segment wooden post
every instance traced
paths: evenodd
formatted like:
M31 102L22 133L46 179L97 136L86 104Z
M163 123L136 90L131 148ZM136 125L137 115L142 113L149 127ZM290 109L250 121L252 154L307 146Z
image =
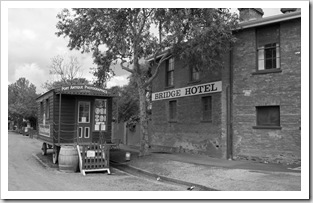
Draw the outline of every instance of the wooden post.
M59 116L58 131L58 144L60 144L60 134L61 128L60 130L61 124L61 101L62 103L61 99L62 93L61 94L62 89L61 87L59 102Z

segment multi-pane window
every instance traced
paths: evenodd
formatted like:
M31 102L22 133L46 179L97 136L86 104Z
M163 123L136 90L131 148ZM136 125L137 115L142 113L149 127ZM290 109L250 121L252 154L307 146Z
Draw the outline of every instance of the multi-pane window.
M199 70L197 67L194 66L190 68L191 74L191 78L190 76L191 80L192 81L198 81L200 79L200 75Z
M97 131L104 131L106 130L107 118L107 100L105 99L95 99L94 110L94 130Z
M169 120L170 120L172 121L177 119L177 101L175 100L173 101L169 101Z
M49 99L46 99L46 104L45 109L46 119L49 119L50 117L50 107L49 109L50 106Z
M257 51L258 69L259 71L271 69L276 69L280 68L280 52L279 35L280 37L279 31L280 33L279 25L273 25L275 26L270 26L259 28L257 31Z
M170 58L170 59L166 61L166 86L173 86L174 84L174 58Z
M212 120L212 97L210 96L205 96L207 97L202 97L202 121L206 121L211 122Z
M277 43L273 43L271 44L267 44L263 46L258 47L258 70L270 69L279 68L280 66L280 59L279 44Z
M78 122L81 123L89 123L90 121L90 102L79 102L78 107Z
M279 127L280 125L280 106L257 106L256 108L257 122L257 126L267 127L272 127L274 126Z

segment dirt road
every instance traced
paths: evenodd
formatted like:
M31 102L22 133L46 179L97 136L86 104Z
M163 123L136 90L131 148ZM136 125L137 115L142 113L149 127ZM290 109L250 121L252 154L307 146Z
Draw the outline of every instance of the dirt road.
M110 168L114 175L108 175L105 173L90 173L85 176L79 173L68 173L60 172L55 165L55 167L45 167L38 159L42 142L36 139L31 139L28 137L13 132L9 132L8 145L8 162L9 171L8 174L8 187L9 191L173 191L186 190L185 186L175 185L159 182L155 180L147 179L130 175L121 171Z

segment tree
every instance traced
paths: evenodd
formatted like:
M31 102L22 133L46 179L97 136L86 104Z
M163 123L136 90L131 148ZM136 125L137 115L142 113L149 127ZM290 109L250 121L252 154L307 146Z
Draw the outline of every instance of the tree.
M45 85L41 86L48 91L52 89L54 89L62 86L73 85L87 85L91 83L86 79L84 78L75 78L72 80L68 80L62 81L62 80L51 82L48 81L43 84Z
M227 51L229 44L235 40L232 34L232 30L236 25L237 16L230 13L228 9L215 9L211 8L195 9L180 8L170 9L162 8L158 9L152 8L138 8L134 9L128 8L115 9L107 8L82 8L80 9L72 9L72 12L66 9L58 14L59 21L57 25L58 32L56 34L59 36L63 35L69 38L68 48L73 49L77 49L83 52L93 52L94 64L97 64L97 72L107 73L112 70L110 65L119 63L121 68L131 73L136 83L139 98L141 133L140 152L140 156L147 154L148 150L148 127L146 95L150 85L159 72L162 62L172 57L178 57L185 60L187 64L196 64L198 68L220 66L219 58L223 52ZM140 63L140 59L145 59L150 56L154 59L154 67L149 63ZM155 35L151 31L151 26L156 26L159 34Z
M8 88L8 110L9 116L20 128L24 117L24 120L25 118L29 120L32 126L36 126L37 112L36 99L38 96L36 93L36 87L26 79L24 78L20 78L14 83L9 85Z
M113 117L114 115L116 121L121 122L128 122L130 118L136 117L135 118L139 117L139 98L137 89L136 84L132 77L130 77L130 80L128 84L122 87L116 86L110 88L110 92L115 95L119 95L120 96L115 98L113 102Z
M84 78L82 78L82 75L80 71L81 67L76 56L68 56L68 58L64 57L66 56L57 55L52 58L51 59L49 74L58 77L57 81L50 82L50 81L45 82L43 86L44 89L49 90L59 87L63 85L80 85L89 84L89 81Z

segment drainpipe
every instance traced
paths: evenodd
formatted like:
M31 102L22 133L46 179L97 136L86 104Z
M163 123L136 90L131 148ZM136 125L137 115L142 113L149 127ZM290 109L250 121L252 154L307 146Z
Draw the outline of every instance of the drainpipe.
M232 46L229 52L229 84L226 89L227 108L227 153L226 157L228 160L232 160L233 158L233 138L232 119L232 105L233 79L233 65L232 67L233 59L233 55Z

